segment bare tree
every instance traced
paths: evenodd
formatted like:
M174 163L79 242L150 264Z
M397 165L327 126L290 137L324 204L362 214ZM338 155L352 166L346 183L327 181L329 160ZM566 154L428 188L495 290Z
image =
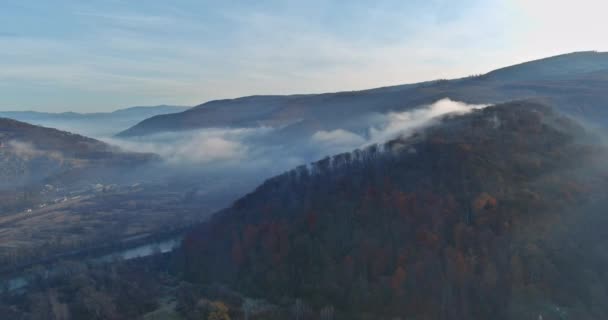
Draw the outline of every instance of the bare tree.
M320 320L333 320L335 311L333 306L327 306L323 308L322 308L320 312Z

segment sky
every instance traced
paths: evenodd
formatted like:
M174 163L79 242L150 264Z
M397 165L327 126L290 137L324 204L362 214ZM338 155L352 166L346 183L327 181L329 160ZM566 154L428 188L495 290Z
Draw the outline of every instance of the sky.
M259 1L153 0L140 1L130 0L1 0L0 5L0 110L72 111L87 112L109 111L128 106L169 104L180 105L195 105L211 100L258 94L315 93L354 90L485 73L496 68L562 53L591 50L608 51L607 20L608 1L600 0L380 0L320 1L263 0Z

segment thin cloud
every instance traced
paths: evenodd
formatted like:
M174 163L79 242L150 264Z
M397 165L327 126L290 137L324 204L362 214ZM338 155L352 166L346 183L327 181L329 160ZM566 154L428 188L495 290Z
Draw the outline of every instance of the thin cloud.
M319 131L313 134L312 138L313 142L316 142L320 144L324 147L332 148L343 147L349 147L355 145L359 145L364 143L365 139L359 135L349 131L342 129L338 129L330 131Z
M30 143L17 140L11 140L7 142L7 145L13 155L26 160L30 160L34 158L41 157L46 157L54 159L58 161L63 161L64 157L60 152L54 151L50 151L42 150L36 147Z
M472 0L462 3L435 1L414 4L392 1L372 3L345 3L318 1L308 4L292 2L268 5L189 3L174 4L154 3L143 8L133 5L127 6L64 4L67 10L49 12L55 19L68 21L63 26L74 30L70 37L28 36L0 37L0 46L6 49L0 52L0 105L20 105L62 110L86 108L97 110L127 103L152 104L159 102L190 105L213 99L256 94L309 93L360 89L481 73L522 60L594 45L598 49L608 49L602 33L607 22L597 15L605 11L605 4L586 0L581 12L594 18L570 23L568 17L572 5L548 3L538 6L527 2L485 1ZM548 17L543 9L555 5L559 19ZM30 95L16 94L26 88L30 91ZM72 11L67 17L54 17ZM331 16L339 8L340 16Z
M16 37L19 35L16 33L8 32L4 32L0 31L0 37Z
M180 21L173 16L150 15L127 13L129 14L121 13L111 13L89 12L78 12L75 14L84 17L97 19L122 26L135 27L145 27L152 26L154 27L165 26L178 23Z

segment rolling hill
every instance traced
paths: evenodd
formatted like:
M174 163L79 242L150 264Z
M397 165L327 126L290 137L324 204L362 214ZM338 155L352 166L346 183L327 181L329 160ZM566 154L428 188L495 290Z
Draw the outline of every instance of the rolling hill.
M32 183L38 183L59 179L64 182L74 179L79 179L89 176L94 175L96 170L121 168L134 166L155 159L155 155L124 152L103 142L75 134L54 129L37 126L10 119L0 118L0 174L2 178L0 186L11 188Z
M497 105L459 116L447 116L438 124L409 137L324 159L309 166L303 166L271 179L191 232L184 241L181 258L181 271L189 280L200 284L221 283L250 297L267 299L290 310L282 318L298 313L301 319L314 318L317 310L335 310L336 319L600 319L608 312L604 303L608 286L605 232L608 222L603 209L607 203L608 172L604 165L608 150L596 136L573 120L544 105L529 101ZM294 300L299 308L289 309Z
M359 91L318 94L279 96L251 96L234 99L211 101L180 113L154 116L120 133L121 137L138 136L170 131L179 131L213 127L252 127L265 126L282 127L282 136L290 138L313 134L316 130L346 129L356 132L364 130L361 119L373 114L407 110L445 98L476 104L489 104L531 98L543 100L570 114L606 127L608 116L608 94L605 89L608 85L608 53L592 52L577 52L529 62L493 71L484 75L452 80L442 80Z

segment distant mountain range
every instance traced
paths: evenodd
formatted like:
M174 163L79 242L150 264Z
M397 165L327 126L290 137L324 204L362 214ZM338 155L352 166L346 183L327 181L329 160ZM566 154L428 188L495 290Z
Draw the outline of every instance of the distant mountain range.
M131 107L110 112L102 113L82 113L72 112L54 113L31 111L0 111L0 117L8 118L33 124L57 128L73 132L94 136L110 136L144 119L157 115L183 112L190 107L178 106L160 105L158 106L143 106Z
M599 125L608 125L608 90L608 53L596 52L577 52L524 63L496 70L483 75L451 80L441 80L358 91L318 94L278 96L252 96L233 99L211 101L179 113L153 116L120 133L121 137L138 136L170 131L179 131L213 127L246 127L269 126L283 128L282 136L289 137L313 133L318 130L346 129L357 132L363 129L359 120L371 114L407 110L445 98L476 104L484 103L489 104L510 101L516 99L536 98L548 102L567 113Z
M138 106L121 109L111 112L84 113L72 112L65 112L57 113L30 111L0 111L0 116L6 118L10 118L21 121L28 120L42 120L47 119L62 120L85 119L118 118L117 117L148 117L156 115L180 112L187 110L190 107L178 106L160 105L158 106Z

